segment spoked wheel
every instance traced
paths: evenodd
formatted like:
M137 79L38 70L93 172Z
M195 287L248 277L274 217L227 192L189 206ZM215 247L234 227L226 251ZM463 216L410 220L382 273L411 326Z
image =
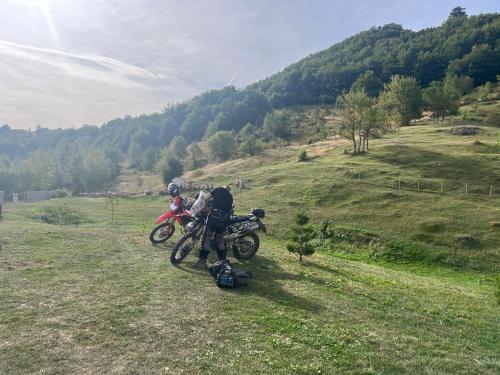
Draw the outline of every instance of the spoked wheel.
M166 241L170 238L171 238L175 231L175 225L170 222L166 222L159 225L153 229L150 235L150 240L153 244L157 244L162 243Z
M239 260L244 260L252 258L258 250L260 242L258 235L254 233L250 233L238 239L231 243L231 249L232 247L234 257Z
M195 233L188 233L180 239L172 250L170 258L171 263L175 265L179 264L183 260L186 258L193 248L195 248L198 242L199 238Z

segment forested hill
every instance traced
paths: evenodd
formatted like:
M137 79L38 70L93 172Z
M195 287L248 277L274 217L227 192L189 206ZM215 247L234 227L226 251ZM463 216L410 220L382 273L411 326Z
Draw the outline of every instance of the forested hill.
M76 129L51 130L39 128L33 131L14 130L7 125L0 126L0 190L44 189L65 186L74 191L101 189L117 175L126 154L132 168L150 170L162 158L167 162L172 154L185 169L196 168L210 160L221 160L240 155L252 155L273 137L286 138L273 124L286 122L288 117L272 110L297 105L334 103L337 96L344 90L358 86L366 90L369 95L376 96L394 74L413 76L423 88L433 81L440 80L445 76L464 77L477 86L487 82L496 82L500 66L500 13L468 16L462 8L456 7L441 26L416 32L403 29L400 25L392 24L364 31L292 65L281 72L241 90L231 87L208 91L183 103L167 104L162 113L114 119L101 126L86 126ZM236 151L229 155L209 155L206 150L212 140L214 150L221 144L228 144ZM102 181L84 183L80 177L84 170L88 171L88 181ZM96 166L108 166L98 174L94 173ZM270 119L269 128L263 127L267 115ZM68 171L79 171L71 178Z
M272 76L249 87L262 92L268 97L274 107L280 107L304 104L333 103L342 90L349 89L356 79L370 80L371 94L376 95L393 74L414 76L423 87L431 82L442 80L446 73L457 75L466 75L472 77L476 86L488 81L494 81L500 69L500 15L496 13L473 16L467 16L462 9L456 8L441 26L415 32L403 29L400 25L392 24L364 31L292 65Z

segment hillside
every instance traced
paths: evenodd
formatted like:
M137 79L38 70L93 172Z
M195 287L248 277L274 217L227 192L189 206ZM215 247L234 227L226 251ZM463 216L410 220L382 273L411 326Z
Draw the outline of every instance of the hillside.
M192 168L194 164L205 164L215 158L204 152L197 156L198 144L219 131L230 131L235 139L235 146L241 146L241 132L249 124L259 139L268 147L274 147L271 137L263 128L265 118L276 109L305 105L332 104L340 93L353 85L365 88L371 96L376 96L394 74L413 75L423 88L432 81L441 80L447 74L454 77L465 76L473 86L478 86L486 82L496 82L499 71L500 50L497 42L500 38L500 14L488 14L468 16L461 10L454 9L447 20L440 26L415 32L393 24L364 31L296 63L269 78L242 89L231 87L208 91L182 103L166 103L162 113L114 119L100 126L84 126L80 128L50 130L38 127L32 131L15 130L6 125L0 127L0 191L53 189L64 187L77 192L106 189L117 177L119 164L126 159L132 168L151 170L166 149L173 144L180 144L186 155L181 155L186 168ZM82 172L72 177L68 171L77 169L81 171L96 169L99 165L106 166L98 171L103 183L95 185L93 176L88 176L89 183L80 183ZM5 180L17 179L16 184L6 184ZM52 173L54 169L65 173Z
M248 288L225 290L216 288L210 275L189 268L196 258L192 255L179 268L168 264L168 252L174 242L154 248L146 238L156 216L166 208L167 199L156 196L114 200L79 198L65 198L31 204L7 204L0 239L2 258L0 265L0 373L100 373L231 374L238 373L283 374L383 373L388 374L497 374L500 370L498 312L494 276L499 271L500 204L500 129L481 125L477 136L459 137L449 134L450 124L424 123L374 141L370 153L355 157L344 154L344 142L336 137L317 143L274 150L274 154L210 165L187 175L200 181L229 184L238 178L246 179L246 189L233 189L237 211L243 213L253 206L264 206L269 235L263 236L258 256L238 266L252 271L254 278ZM283 246L292 215L299 210L310 214L315 224L330 218L338 235L301 264ZM52 225L40 222L40 214L49 207L70 209L82 223L78 225ZM317 157L307 162L296 162L301 147ZM471 239L456 249L449 245L464 236ZM470 182L470 194L466 196L462 188L465 182ZM488 188L493 183L495 192L490 198ZM400 177L405 190L397 189ZM420 176L420 191L415 184Z
M264 92L275 108L306 104L334 103L337 96L344 90L349 89L358 78L367 72L372 72L369 92L375 96L382 88L383 83L389 81L391 75L397 74L415 76L422 86L427 86L430 82L442 80L445 74L467 75L473 78L476 86L488 81L494 81L499 68L500 50L497 42L500 38L500 14L487 14L467 17L464 13L456 13L452 12L449 18L439 27L426 29L416 32L404 29L400 25L392 24L370 29L353 36L323 51L314 54L286 68L283 71L249 87Z
M268 209L271 232L281 238L288 229L294 212L307 211L316 223L330 219L336 224L368 230L379 236L402 244L410 253L401 255L401 260L416 261L451 265L454 261L468 268L495 271L500 270L500 128L478 125L479 130L476 136L457 136L450 133L451 127L464 123L456 118L447 124L438 126L430 121L414 126L401 128L397 133L373 141L372 151L364 155L353 157L344 153L347 143L335 136L321 142L303 146L283 147L263 156L231 161L218 165L211 165L187 174L185 179L218 184L229 184L244 178L246 189L236 191L238 205L243 211L258 203ZM345 251L350 257L366 259L371 250L351 245L346 246ZM297 155L304 148L313 159L307 162L297 162ZM468 238L453 256L454 244L463 237Z

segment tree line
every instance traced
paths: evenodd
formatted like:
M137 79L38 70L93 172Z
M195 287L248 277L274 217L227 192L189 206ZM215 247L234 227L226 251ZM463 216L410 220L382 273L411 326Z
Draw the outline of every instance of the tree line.
M370 96L377 96L392 75L413 76L424 88L434 81L442 81L446 75L470 76L475 86L481 85L489 81L494 82L499 71L500 51L500 15L496 13L468 16L464 8L456 7L451 12L447 20L437 27L424 29L417 32L404 29L401 25L393 24L373 28L355 35L325 50L312 55L286 68L280 72L249 87L264 93L269 99L274 108L308 104L333 104L342 92L349 89L356 80L362 79L369 83L367 91Z
M473 87L473 79L468 76L447 75L443 81L433 81L426 88L422 89L415 77L395 75L384 86L378 97L370 96L370 82L363 79L355 81L349 91L345 91L337 98L336 107L341 119L341 125L340 134L351 141L353 146L352 153L359 153L367 151L369 146L369 139L374 136L378 136L393 130L400 126L408 126L412 120L420 118L423 110L429 111L436 121L444 121L446 116L458 114L460 98L471 91Z
M182 103L168 103L161 113L114 119L99 127L87 125L77 129L46 129L39 127L31 131L11 129L7 124L0 128L0 144L1 174L16 182L8 188L0 184L0 190L21 189L64 186L74 191L93 191L104 188L112 182L123 162L138 170L157 171L168 180L186 170L199 168L209 162L226 160L230 158L257 154L277 143L288 141L300 135L300 125L287 108L294 105L336 103L343 118L342 133L353 140L354 153L368 149L370 138L404 125L420 115L423 109L432 111L436 119L442 119L458 110L458 97L474 86L498 80L500 54L500 16L494 13L468 17L463 8L457 7L441 26L414 32L393 24L365 31L288 67L284 71L241 90L231 87L206 92ZM41 160L57 172L41 178L36 171ZM69 177L72 169L80 171L81 179ZM91 166L97 164L100 172L93 175ZM100 173L102 184L95 182ZM316 125L321 132L321 119ZM67 150L67 156L57 150Z

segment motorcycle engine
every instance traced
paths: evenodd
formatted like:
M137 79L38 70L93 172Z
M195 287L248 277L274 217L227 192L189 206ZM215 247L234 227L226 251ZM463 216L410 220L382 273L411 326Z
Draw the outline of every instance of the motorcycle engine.
M195 226L195 222L192 222L188 223L185 227L185 228L187 232L191 232L194 228Z

